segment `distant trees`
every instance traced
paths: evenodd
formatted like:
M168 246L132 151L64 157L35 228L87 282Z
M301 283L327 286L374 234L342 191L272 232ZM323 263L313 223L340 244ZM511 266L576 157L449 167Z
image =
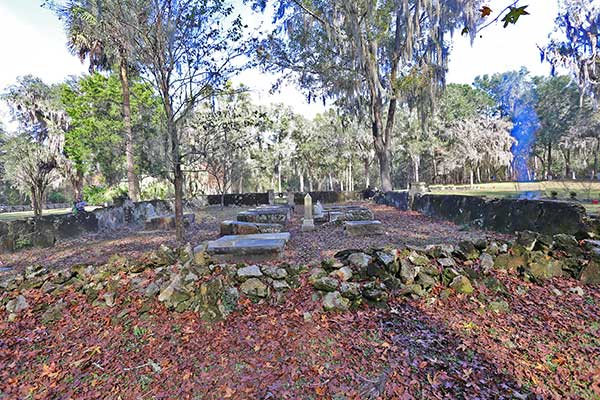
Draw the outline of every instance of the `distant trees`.
M83 61L88 60L90 72L102 70L115 70L119 76L121 88L122 131L124 133L129 195L134 201L139 201L140 193L139 181L136 170L134 150L135 140L132 124L131 110L130 77L133 61L131 53L132 47L125 33L126 29L123 19L115 18L110 11L125 5L113 0L68 0L64 3L53 1L47 3L56 13L63 22L67 34L69 50Z
M381 186L384 190L392 190L391 163L392 135L399 105L406 104L421 111L421 116L428 115L443 86L449 48L445 36L459 28L474 35L477 23L481 21L479 1L463 0L444 1L414 0L399 2L382 1L323 2L282 0L275 3L275 18L278 27L259 49L258 57L267 69L295 73L300 86L306 90L309 98L347 98L368 108L374 148L379 162ZM266 1L255 1L257 7L265 9Z

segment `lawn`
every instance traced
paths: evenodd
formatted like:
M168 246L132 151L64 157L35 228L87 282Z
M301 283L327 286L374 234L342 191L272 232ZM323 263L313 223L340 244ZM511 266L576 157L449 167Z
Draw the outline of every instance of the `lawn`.
M430 186L431 192L435 194L451 194L475 196L482 196L492 198L500 198L519 197L525 192L539 192L542 197L549 198L553 197L551 192L556 192L556 198L562 200L570 200L572 191L576 194L576 198L581 201L583 205L589 213L597 214L600 210L600 206L590 203L591 200L600 199L600 182L580 181L544 181L540 182L509 182L489 183L473 185L434 185Z
M21 211L23 212L18 212L0 213L0 221L8 221L24 219L34 216L32 211ZM64 208L60 209L44 209L42 215L57 215L68 214L72 212L72 208ZM92 211L98 207L93 206L91 207L86 207L86 211Z

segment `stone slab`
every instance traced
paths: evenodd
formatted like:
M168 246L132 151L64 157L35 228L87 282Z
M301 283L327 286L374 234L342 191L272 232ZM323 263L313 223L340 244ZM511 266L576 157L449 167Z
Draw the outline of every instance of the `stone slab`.
M237 235L228 235L224 236L216 241L223 241L223 242L227 241L248 240L284 240L285 242L289 241L291 236L289 232L282 232L278 233L263 233L259 234Z
M291 217L291 209L285 206L280 207L267 207L248 210L238 213L236 219L241 222L264 223L275 223L285 225Z
M238 221L226 220L221 223L220 228L220 236L229 235L244 235L249 234L270 233L274 233L281 232L284 227L280 224L273 224L259 223Z
M358 236L379 235L383 233L383 227L381 222L377 220L372 220L368 221L344 221L344 230L347 235L352 236Z
M206 252L213 258L218 261L261 261L280 257L284 250L286 242L290 239L290 234L286 232L284 233L274 233L241 235L226 235L217 240L208 242Z

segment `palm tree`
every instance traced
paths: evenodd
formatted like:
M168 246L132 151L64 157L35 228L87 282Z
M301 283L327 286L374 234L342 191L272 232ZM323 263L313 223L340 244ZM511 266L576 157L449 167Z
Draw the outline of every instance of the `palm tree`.
M129 195L133 201L139 201L140 195L139 181L135 169L134 145L135 140L132 128L129 79L129 47L116 18L110 18L109 12L110 8L117 6L117 2L98 0L68 0L66 4L48 3L63 22L68 36L68 47L71 53L78 56L82 62L89 61L89 72L112 69L113 66L117 66L121 83L122 93L122 108L124 132L126 147L126 157Z

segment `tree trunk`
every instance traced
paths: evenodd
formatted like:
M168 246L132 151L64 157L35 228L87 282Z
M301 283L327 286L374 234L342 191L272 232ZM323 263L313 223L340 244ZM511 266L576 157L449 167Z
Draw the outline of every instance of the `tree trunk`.
M40 192L40 188L34 185L30 187L31 195L31 204L33 213L35 217L41 216L42 214L42 209Z
M414 182L419 182L420 180L419 171L420 157L416 156L418 157L413 157L414 173Z
M277 170L278 188L278 192L281 193L282 191L282 186L281 167L281 162L278 162L277 166Z
M300 192L304 192L304 177L303 173L299 173Z
M548 143L547 152L548 150L547 159L547 177L548 179L552 179L552 174L551 170L552 164L552 143L550 142Z
M592 180L596 179L598 173L600 146L600 139L597 139L595 148L594 153L594 163L592 175Z
M328 175L329 186L329 190L332 191L334 191L333 184L333 180L332 175L330 172Z
M120 69L120 77L122 92L123 103L122 105L124 132L125 130L126 154L126 158L128 182L128 187L129 197L135 202L140 201L140 192L139 181L135 171L134 144L134 138L132 129L130 100L130 93L127 70L127 66L125 58L121 56Z
M370 163L368 159L366 157L364 160L364 165L365 185L365 189L369 188L370 186Z
M570 148L568 148L563 150L563 155L565 159L565 177L566 179L570 179L571 173L571 153Z
M163 84L162 90L165 95L164 104L165 112L167 120L167 131L169 135L171 148L170 150L173 166L173 180L175 195L175 218L176 240L181 244L183 243L185 230L183 219L183 174L181 166L180 146L177 131L175 124L172 105L168 96L168 87Z
M474 183L474 172L472 166L469 169L469 182L471 187L473 187Z

